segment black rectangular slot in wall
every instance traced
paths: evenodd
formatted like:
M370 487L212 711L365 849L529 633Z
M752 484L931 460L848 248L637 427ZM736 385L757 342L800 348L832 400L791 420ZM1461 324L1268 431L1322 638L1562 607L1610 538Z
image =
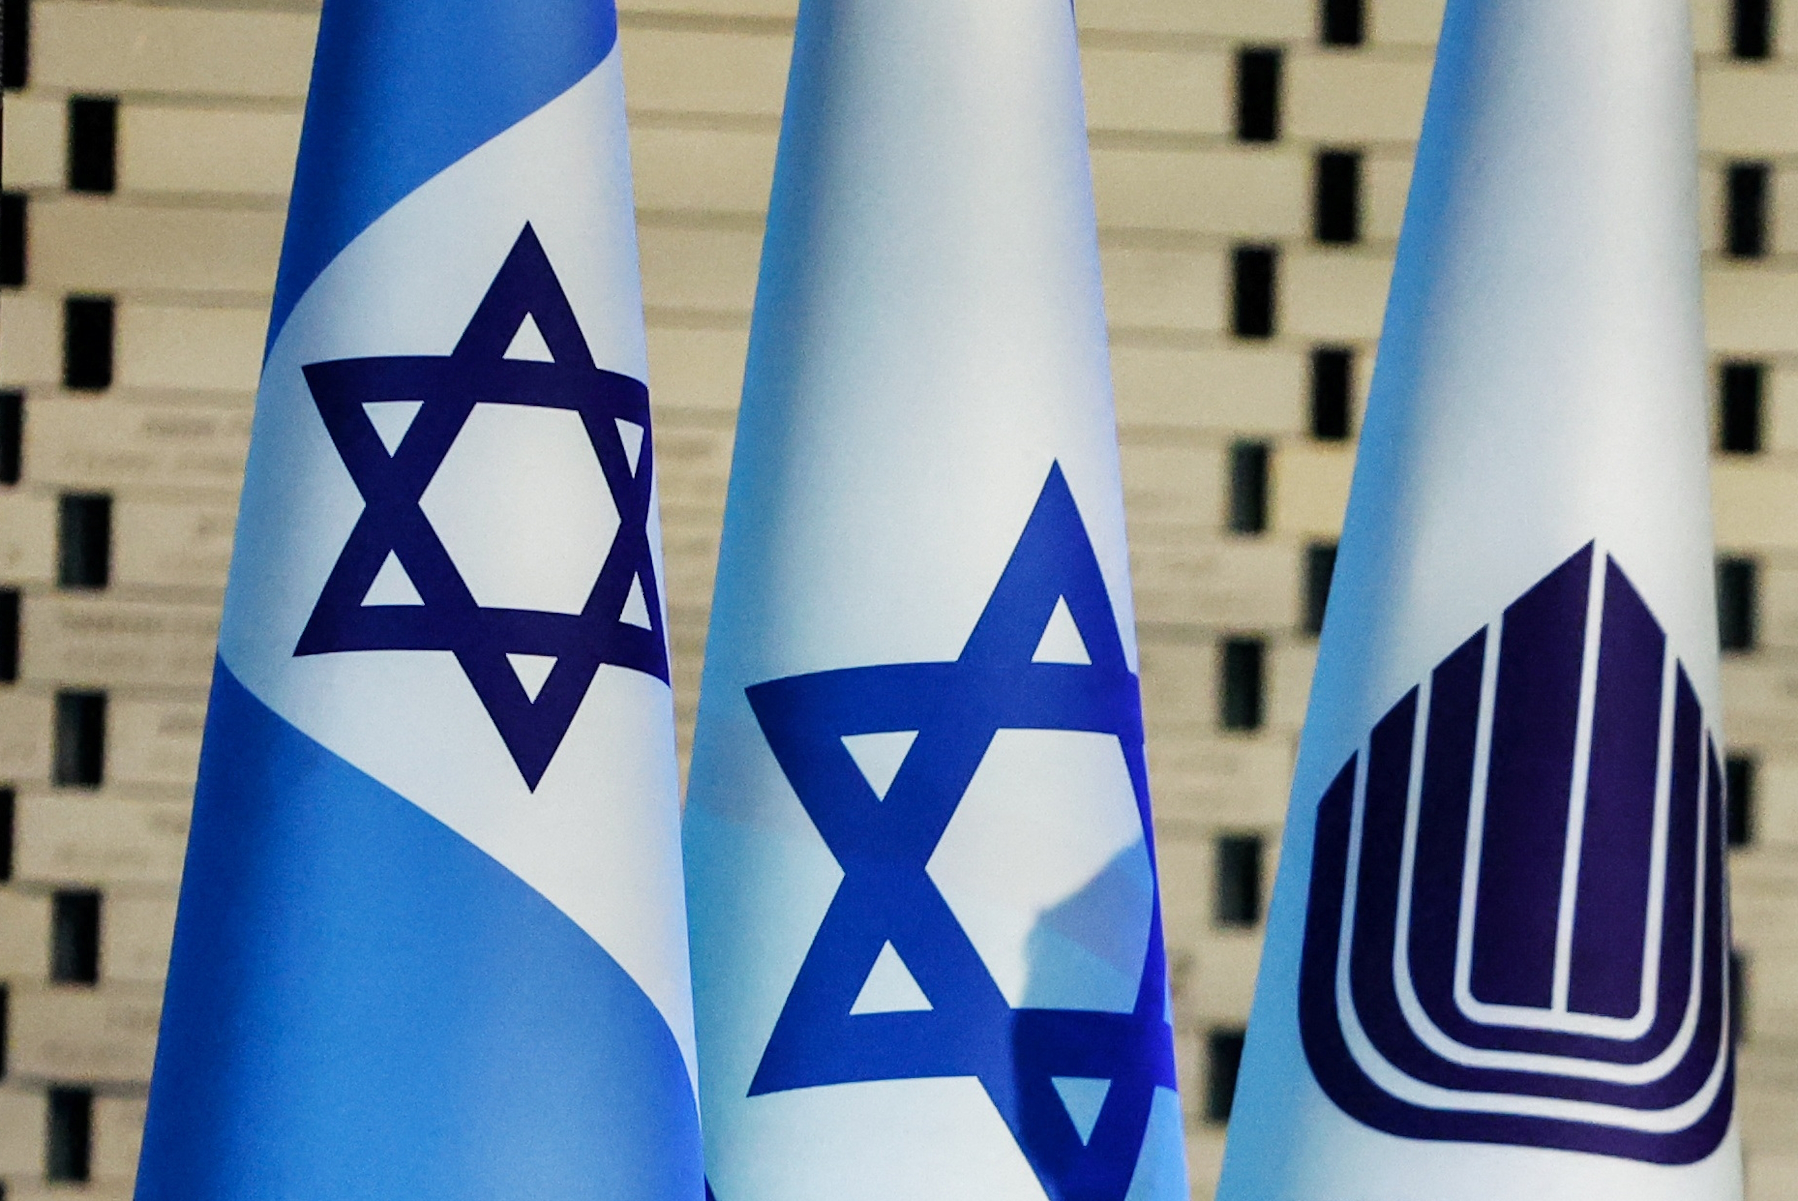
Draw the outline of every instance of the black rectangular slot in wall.
M1761 451L1763 438L1763 401L1765 389L1765 367L1760 362L1726 362L1719 371L1718 418L1718 447L1722 452L1737 454L1753 454Z
M1238 52L1236 107L1237 135L1240 140L1250 142L1274 142L1280 137L1282 119L1281 102L1283 67L1282 53L1278 48L1243 48Z
M1345 441L1350 436L1354 372L1353 368L1354 358L1352 350L1344 347L1317 347L1311 353L1311 396L1310 428L1313 438L1326 441Z
M1321 40L1325 45L1349 47L1362 45L1365 39L1365 0L1322 0L1320 19Z
M1268 522L1271 448L1264 442L1242 441L1232 445L1229 456L1228 529L1235 534L1259 534L1265 532Z
M16 831L16 793L11 787L0 787L0 883L12 880ZM0 1070L0 1077L5 1073Z
M30 0L0 0L0 57L0 83L8 90L22 89L28 83L30 60Z
M19 287L25 285L27 274L27 225L28 201L25 194L17 192L2 192L0 196L0 287Z
M93 1110L93 1093L91 1089L71 1087L53 1087L48 1090L48 1124L45 1147L46 1178L52 1182L85 1182L90 1178Z
M1763 258L1769 250L1768 219L1771 185L1771 170L1767 164L1758 162L1736 162L1727 166L1725 182L1725 244L1728 255L1739 258Z
M1320 542L1307 545L1304 562L1303 632L1314 637L1321 634L1338 551L1338 544L1334 542Z
M1769 58L1772 52L1773 32L1772 0L1731 0L1731 55L1737 59L1758 60Z
M1732 754L1725 761L1725 779L1727 796L1726 823L1727 842L1731 847L1740 848L1752 845L1755 836L1756 810L1757 762L1753 756L1742 754Z
M20 481L23 463L24 395L17 391L0 391L0 486L14 485Z
M1261 638L1244 636L1224 639L1219 656L1219 705L1221 726L1228 731L1253 731L1262 727L1264 712L1264 674L1265 644Z
M1315 159L1313 230L1315 240L1321 243L1342 245L1358 243L1361 238L1362 157L1358 152L1342 150L1324 150Z
M96 890L64 890L53 893L51 915L51 979L54 983L92 986L99 981L101 898Z
M1214 917L1217 925L1229 927L1251 927L1260 922L1262 911L1263 840L1258 834L1221 835L1215 842L1215 860Z
M64 336L63 383L70 390L100 391L111 387L114 367L115 305L112 297L74 296L64 301Z
M104 781L107 699L104 693L68 690L56 694L53 733L53 783L67 787L99 787Z
M70 493L60 497L58 524L58 583L62 588L104 589L110 583L112 535L112 498L106 494Z
M1262 339L1271 337L1276 331L1277 277L1277 249L1270 246L1238 246L1232 253L1232 328L1235 335L1243 338Z
M18 679L22 640L21 635L22 593L16 588L0 588L0 684L12 684Z
M68 131L67 187L70 191L95 194L110 194L117 189L117 152L118 100L111 97L75 96L68 101Z
M1220 1027L1209 1031L1206 1042L1206 1087L1205 1116L1207 1121L1217 1124L1227 1123L1231 1115L1245 1040L1245 1031L1238 1027Z
M1757 644L1758 608L1758 566L1754 560L1746 557L1724 557L1718 561L1716 576L1720 647L1727 652L1751 652Z

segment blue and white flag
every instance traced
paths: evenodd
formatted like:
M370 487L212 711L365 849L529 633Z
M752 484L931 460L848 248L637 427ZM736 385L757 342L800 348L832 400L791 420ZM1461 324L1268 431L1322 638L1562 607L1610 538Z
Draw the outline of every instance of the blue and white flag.
M1685 0L1449 0L1312 693L1219 1195L1223 1200L1584 1201L1725 1201L1742 1188L1733 1096L1719 687L1698 247L1692 57Z
M140 1201L621 1198L695 1201L703 1194L671 700L643 325L615 14L609 0L326 0L239 519L140 1170Z
M686 817L709 1182L717 1201L917 1201L1185 1201L1186 1184L1146 775L1120 477L1074 24L1067 0L803 0L800 14L730 487Z

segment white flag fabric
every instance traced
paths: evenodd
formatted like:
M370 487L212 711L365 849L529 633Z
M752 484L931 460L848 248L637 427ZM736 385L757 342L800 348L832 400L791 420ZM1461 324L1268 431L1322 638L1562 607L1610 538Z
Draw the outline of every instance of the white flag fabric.
M1719 694L1698 246L1691 44L1684 0L1449 0L1314 683L1219 1194L1226 1201L1377 1198L1458 1201L1616 1197L1718 1201L1741 1194L1733 1095Z
M709 1183L716 1201L1183 1200L1186 1187L1144 757L1120 479L1074 23L1066 0L803 0L734 457L685 822Z

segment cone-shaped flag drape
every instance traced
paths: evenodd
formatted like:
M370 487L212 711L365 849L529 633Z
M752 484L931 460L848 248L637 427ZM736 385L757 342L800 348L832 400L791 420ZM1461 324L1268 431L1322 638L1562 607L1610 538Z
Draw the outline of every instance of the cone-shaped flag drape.
M615 17L610 0L326 0L226 602L138 1183L139 1201L695 1199L703 1194L673 734L643 327Z
M1718 1200L1740 1195L1728 986L1719 698L1698 248L1691 46L1684 0L1449 0L1312 693L1219 1195L1226 1201L1377 1198L1482 1201L1612 1198Z
M805 0L801 6L730 487L686 819L710 1188L718 1201L1181 1198L1186 1192L1146 778L1120 480L1074 24L1067 0Z

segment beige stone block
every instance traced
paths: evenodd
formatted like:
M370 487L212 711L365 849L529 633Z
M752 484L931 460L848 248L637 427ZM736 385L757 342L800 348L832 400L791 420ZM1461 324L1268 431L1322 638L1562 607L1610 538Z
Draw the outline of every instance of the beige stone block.
M13 688L0 688L0 777L12 783L48 781L51 765L51 734L53 705L50 696L18 691Z
M1758 799L1755 836L1758 845L1786 852L1798 847L1798 760L1781 756L1763 755L1757 767L1756 787Z
M1446 0L1371 0L1369 6L1369 40L1378 45L1411 45L1432 48L1436 43L1440 32Z
M42 0L34 6L33 83L40 86L119 93L144 92L301 99L306 92L317 25L317 14L273 11L235 11L211 8Z
M160 983L166 975L176 912L176 899L173 894L163 897L122 896L114 894L105 898L102 926L101 970L107 983L122 982Z
M1782 1137L1779 1144L1771 1146L1751 1146L1745 1149L1745 1168L1746 1196L1754 1201L1798 1201L1798 1153L1783 1149L1786 1139ZM1788 1099L1785 1105L1787 1121L1783 1124L1786 1132L1790 1130L1789 1113L1791 1104Z
M1297 555L1293 547L1254 540L1219 539L1167 526L1132 531L1132 564L1139 622L1180 626L1194 624L1241 629L1290 627L1297 618Z
M1798 350L1798 274L1770 267L1745 267L1714 265L1706 269L1704 277L1708 342L1713 350L1738 354L1773 354Z
M699 329L662 325L652 320L647 332L652 398L658 414L668 409L695 409L734 414L740 400L748 340L747 317L739 329ZM665 458L661 443L663 426L657 430L658 458Z
M1126 509L1132 535L1155 528L1174 528L1213 540L1222 523L1225 470L1222 445L1213 442L1126 436L1120 443Z
M1363 235L1370 242L1395 242L1400 234L1412 176L1412 158L1408 155L1368 154L1363 160Z
M1212 1201L1220 1177L1226 1140L1223 1129L1201 1127L1188 1130L1186 1140L1189 1184L1192 1201ZM1187 1111L1193 1113L1201 1112L1203 1093L1195 1086L1184 1098Z
M1726 54L1729 42L1729 25L1730 19L1729 0L1692 0L1689 5L1695 49L1699 55ZM1707 68L1709 64L1700 64L1701 71Z
M1164 834L1158 828L1156 848L1164 932L1171 960L1176 957L1184 959L1189 950L1210 934L1210 859L1214 852L1210 838L1192 833L1181 827ZM1176 1006L1182 1013L1189 1002L1188 987L1176 990Z
M1763 415L1765 426L1764 434L1768 449L1775 451L1798 451L1798 369L1775 364L1767 373Z
M1299 238L1307 229L1309 159L1291 148L1211 150L1197 151L1098 147L1091 152L1099 224L1105 229L1152 229L1213 234L1242 239Z
M1265 726L1269 731L1289 733L1296 736L1303 724L1316 663L1316 645L1308 643L1276 643L1271 646L1266 668L1268 680Z
M0 584L47 583L54 578L56 503L53 498L8 490L0 492Z
M644 224L639 231L646 306L651 309L696 310L709 313L724 313L746 318L753 305L760 254L760 231L710 229Z
M48 952L50 936L50 898L44 894L29 894L10 889L0 889L0 977L10 982L41 982L48 977Z
M649 28L625 26L620 39L627 99L632 111L668 111L777 117L782 112L791 47L791 34L747 29L730 30Z
M134 1201L134 1193L131 1184L117 1181L108 1182L93 1181L83 1185L52 1184L30 1181L17 1185L8 1183L8 1201Z
M640 121L632 127L631 142L636 201L640 209L650 211L702 211L762 215L769 202L777 139L777 131L659 126Z
M1752 656L1725 656L1722 667L1726 741L1731 745L1776 744L1790 735L1791 715L1798 704L1798 662L1792 662L1792 656L1764 653Z
M1380 334L1393 260L1385 255L1362 252L1314 250L1286 255L1281 263L1283 274L1281 304L1284 332L1296 337L1319 340L1376 342Z
M5 119L0 130L0 157L4 160L5 186L11 190L24 190L58 188L64 185L66 169L66 107L58 98L40 97L29 93L11 92L5 98Z
M60 987L16 990L11 1003L12 1030L9 1072L19 1077L74 1083L140 1083L148 1081L154 1055L162 991L160 986L109 986L98 989Z
M1291 136L1335 143L1396 142L1414 144L1420 134L1432 63L1426 55L1413 59L1374 58L1361 55L1317 51L1290 54L1287 69L1288 126Z
M1793 512L1798 512L1798 477L1788 468L1759 457L1720 459L1713 465L1712 480L1717 540L1721 547L1740 550L1789 549L1798 546L1798 525L1791 520Z
M297 106L285 111L220 109L162 104L126 104L121 110L119 175L123 192L208 193L285 196L291 187L301 125L301 109Z
M46 1097L42 1090L14 1087L0 1089L0 1175L12 1179L41 1176L44 1170L44 1146L47 1124ZM13 1189L9 1186L8 1195L13 1195Z
M33 209L33 285L53 289L103 292L136 289L164 291L221 291L267 295L272 292L284 220L281 211L137 206L121 201L70 197L39 202Z
M1305 39L1315 35L1314 5L1307 0L1255 0L1254 4L1233 0L1083 0L1076 9L1082 30L1159 34L1168 33L1192 33L1239 40L1283 41Z
M1699 239L1701 250L1706 253L1716 253L1722 249L1725 238L1725 171L1720 163L1702 163L1698 179L1699 219ZM1774 217L1776 221L1779 192L1776 185L1774 196Z
M94 1113L92 1175L96 1181L129 1183L135 1178L141 1146L147 1101L143 1097L103 1096L96 1098Z
M1233 128L1235 57L1220 50L1149 50L1086 46L1081 52L1087 122L1089 129L1212 135L1224 134Z
M1208 251L1160 249L1133 245L1106 245L1101 252L1107 317L1113 329L1130 328L1191 330L1215 333L1222 330L1227 318L1228 269L1222 247Z
M790 23L796 16L798 0L628 0L618 6L626 30L632 27L631 17L638 15L716 16L738 18L783 20Z
M1798 169L1776 169L1773 174L1771 204L1769 217L1772 246L1776 253L1791 254L1798 250ZM1721 193L1722 187L1720 178L1714 186ZM1720 229L1721 221L1720 217L1713 222Z
M1272 527L1281 533L1317 538L1336 538L1340 533L1354 467L1353 448L1296 441L1282 444L1273 460Z
M234 504L226 500L182 502L149 501L129 496L120 498L114 509L114 578L118 584L222 590L231 558L236 513Z
M1698 119L1700 148L1709 152L1754 157L1798 153L1798 123L1770 119L1770 115L1798 112L1798 71L1751 64L1729 65L1714 63L1698 76Z
M33 400L26 429L26 460L38 482L105 489L143 485L217 489L232 496L240 489L252 414L249 406L184 406L67 399Z
M61 309L59 301L42 293L7 292L0 292L0 384L15 386L54 385L61 377Z
M127 304L119 311L117 384L148 389L186 389L254 393L259 379L268 314L264 308L185 308Z
M42 595L32 600L21 674L26 679L96 687L132 686L205 688L210 682L216 649L218 622L218 606L116 601L101 596Z
M179 882L189 821L189 805L182 802L123 801L64 793L22 797L18 800L15 873L18 879L39 883L124 884L172 885Z
M1252 1004L1254 986L1261 948L1261 936L1259 930L1219 931L1197 947L1195 970L1197 999L1190 1016L1203 1026L1218 1024L1239 1025L1245 1024Z
M1776 566L1763 569L1759 581L1759 634L1762 645L1785 648L1798 647L1798 569Z
M1196 350L1123 344L1113 346L1112 359L1119 418L1127 433L1130 427L1177 427L1226 431L1245 436L1294 432L1300 427L1307 368L1303 356L1287 349L1225 347Z
M111 782L161 785L186 789L193 787L207 706L201 701L151 700L121 697L112 700L108 712L107 778Z

